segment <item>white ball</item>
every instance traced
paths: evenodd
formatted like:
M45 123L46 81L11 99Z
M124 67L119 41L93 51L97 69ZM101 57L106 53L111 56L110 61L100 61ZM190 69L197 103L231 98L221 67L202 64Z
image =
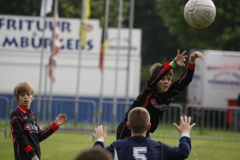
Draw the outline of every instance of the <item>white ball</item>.
M214 20L216 15L216 9L214 3L213 4L212 0L189 0L186 4L184 10L184 17L186 21L191 27L201 29L201 28L205 28L211 24Z

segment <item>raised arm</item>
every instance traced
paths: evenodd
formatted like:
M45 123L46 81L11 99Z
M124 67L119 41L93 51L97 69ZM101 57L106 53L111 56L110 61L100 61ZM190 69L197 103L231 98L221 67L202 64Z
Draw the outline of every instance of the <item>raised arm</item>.
M179 48L177 51L177 55L176 56L171 62L167 61L160 67L159 67L156 69L154 71L151 76L147 82L146 88L150 90L156 87L157 83L172 69L178 66L182 66L181 67L185 66L185 62L187 57L185 49L181 54Z
M180 51L178 48L177 53L176 57L175 57L173 62L172 62L169 64L173 67L180 66L180 67L184 67L185 65L186 58L188 57L186 54L186 50L184 50L181 54ZM174 63L174 65L172 65L170 64Z
M166 152L163 152L164 156L164 159L174 159L172 160L179 159L186 159L190 155L191 149L191 144L190 133L191 129L195 126L195 123L191 124L191 117L182 117L181 115L180 119L180 123L179 127L176 123L173 123L174 127L181 133L181 137L179 141L179 146L177 147L171 147L165 144L163 144L163 150Z
M114 155L114 143L116 142L114 142L109 146L105 148L104 143L104 139L106 138L107 132L107 128L108 127L104 126L104 129L102 125L101 125L97 127L95 127L95 133L91 134L96 138L96 141L93 146L93 147L97 147L104 148L109 151L112 155L113 157Z
M96 141L94 145L95 148L95 146L99 146L103 148L104 148L104 139L106 138L107 132L107 128L108 127L104 126L104 129L102 125L101 125L97 127L95 127L95 133L91 134L96 138Z
M196 51L192 54L191 54L189 63L190 62L191 64L195 64L195 61L197 58L204 59L204 57L202 53L198 51Z
M41 130L39 126L38 125L39 129L38 136L40 142L44 140L54 133L55 131L59 129L59 127L67 121L67 117L66 114L59 114L56 118L54 122L46 129L45 130Z
M185 115L183 119L182 115L180 118L181 122L180 121L180 126L179 126L175 123L173 123L174 127L182 134L188 134L190 138L190 132L193 127L194 125L195 127L195 123L191 124L191 117L186 117Z
M191 83L194 73L195 67L195 62L197 58L202 59L204 59L204 57L202 53L198 51L196 51L190 55L190 58L187 69L185 71L178 80L173 82L171 88L170 88L172 91L172 95L174 96L178 94L183 90L190 84L188 83Z

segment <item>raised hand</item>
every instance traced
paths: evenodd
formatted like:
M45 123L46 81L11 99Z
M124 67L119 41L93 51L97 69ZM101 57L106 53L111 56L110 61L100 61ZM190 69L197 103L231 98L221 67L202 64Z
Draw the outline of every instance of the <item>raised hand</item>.
M179 66L184 67L185 65L186 58L188 57L186 54L186 50L184 50L180 55L180 51L178 48L177 53L177 54L175 58L176 64Z
M186 117L185 115L183 119L182 115L180 118L181 122L180 121L180 126L179 126L175 123L173 123L173 124L178 131L182 134L183 133L188 133L189 134L193 126L195 126L195 123L194 123L191 125L190 126L191 122L191 117Z
M201 58L199 59L204 59L204 57L202 53L198 51L196 51L192 54L191 54L190 58L192 58L189 60L194 61L196 60L194 59Z
M59 126L63 124L67 121L67 117L66 114L60 114L56 117L55 122L55 123L58 127Z
M97 127L95 127L95 135L94 133L92 134L97 140L100 139L105 139L107 134L107 125L106 127L105 125L103 130L103 126L101 125Z

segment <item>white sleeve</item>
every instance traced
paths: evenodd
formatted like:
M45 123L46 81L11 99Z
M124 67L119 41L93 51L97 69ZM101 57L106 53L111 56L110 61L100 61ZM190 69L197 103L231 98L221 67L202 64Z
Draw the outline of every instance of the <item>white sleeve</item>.
M182 132L181 137L189 137L190 139L190 134L188 133L183 133Z
M104 139L103 138L99 138L98 140L97 138L97 141L102 142L104 142Z

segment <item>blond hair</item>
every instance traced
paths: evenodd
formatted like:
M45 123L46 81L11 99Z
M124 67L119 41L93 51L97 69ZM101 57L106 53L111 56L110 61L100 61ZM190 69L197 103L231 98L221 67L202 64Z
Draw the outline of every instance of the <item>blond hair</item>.
M155 63L150 67L149 71L150 70L151 75L152 75L154 71L161 67L163 65L160 63ZM172 77L173 75L173 71L171 70L167 73L167 77L168 76Z
M146 131L147 127L150 122L150 116L148 112L145 108L141 107L136 107L132 109L131 109L128 115L128 121L131 127L131 130L135 133L142 133Z
M17 84L14 89L14 92L13 93L16 101L19 102L19 96L20 94L29 93L33 95L34 95L34 90L32 86L27 82L22 82L18 84Z

